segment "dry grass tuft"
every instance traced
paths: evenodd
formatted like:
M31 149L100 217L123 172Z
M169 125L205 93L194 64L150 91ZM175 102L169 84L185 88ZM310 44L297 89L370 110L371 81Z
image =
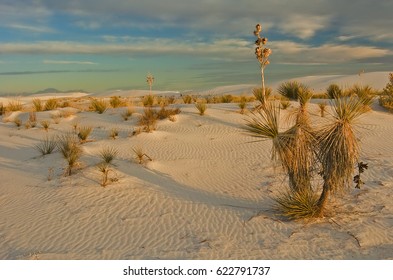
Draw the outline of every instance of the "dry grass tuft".
M68 133L58 137L57 142L57 146L64 159L67 161L67 168L64 174L69 176L72 175L72 170L78 165L80 157L83 155L83 150L80 144L79 140L74 134Z

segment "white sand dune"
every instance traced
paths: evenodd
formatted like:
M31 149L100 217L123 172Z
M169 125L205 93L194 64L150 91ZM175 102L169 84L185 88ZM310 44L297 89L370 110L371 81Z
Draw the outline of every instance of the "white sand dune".
M379 108L369 113L361 120L358 131L362 146L361 160L370 164L362 179L367 183L359 190L353 189L346 195L333 201L330 216L307 223L287 221L272 209L272 197L287 186L285 178L270 160L271 143L257 141L243 132L246 116L239 114L236 104L209 104L205 116L199 116L193 105L179 105L182 111L173 123L168 120L158 122L157 131L132 136L140 107L129 121L122 121L120 114L123 109L110 109L101 115L94 112L81 112L72 117L64 118L57 124L52 124L46 133L42 128L18 129L12 122L0 123L0 259L393 259L393 136L392 115ZM94 127L90 140L83 144L84 153L79 169L70 177L63 176L65 163L58 152L42 157L34 147L47 135L57 135L71 130L75 121ZM118 148L119 154L109 175L119 180L104 188L100 186L101 175L96 167L100 160L98 154L104 145ZM138 165L132 150L140 146L153 160ZM121 132L116 140L110 139L107 134L114 127ZM41 120L49 117L48 111L36 115ZM310 110L315 113L318 106L311 104Z

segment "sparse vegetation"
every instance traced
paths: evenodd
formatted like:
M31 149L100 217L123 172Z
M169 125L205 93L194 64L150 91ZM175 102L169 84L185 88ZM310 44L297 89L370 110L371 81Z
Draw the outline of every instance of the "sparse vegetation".
M244 114L246 109L247 104L247 100L246 97L242 96L239 103L238 102L238 106L240 109L240 114Z
M253 95L257 101L258 100L260 103L259 107L260 106L262 106L268 100L272 93L272 89L268 87L266 88L264 93L262 88L257 88L253 89Z
M154 104L154 96L150 94L151 95L144 96L142 102L145 108L146 107L152 107Z
M135 112L133 108L131 107L127 107L121 115L124 121L127 121L133 114Z
M38 143L35 147L36 150L39 151L42 156L49 154L50 154L55 150L57 146L57 142L55 137L51 137L47 136L45 138Z
M58 100L55 98L52 98L48 99L45 103L44 110L47 111L56 109L58 106Z
M186 95L182 96L182 97L184 104L191 104L193 101L193 99L191 95Z
M160 121L161 120L169 118L180 113L181 112L180 108L169 109L165 107L162 107L157 113L156 111L157 117Z
M79 127L79 131L77 135L81 142L83 143L87 141L87 139L91 133L93 129L91 126L82 126L84 127Z
M295 102L298 98L299 94L305 91L310 91L307 86L303 84L296 81L287 81L289 82L285 82L280 85L279 86L277 90L281 95L291 100L295 100Z
M146 77L146 81L149 86L150 94L151 96L152 92L152 86L154 82L155 78L154 77L151 73L148 73Z
M65 171L65 175L69 176L72 175L72 172L74 168L78 165L80 157L82 156L83 152L83 150L78 139L74 134L68 133L58 137L57 142L57 147L60 152L67 163L67 167Z
M327 104L326 102L322 102L318 103L318 106L320 110L320 115L321 117L325 117L325 115Z
M99 154L103 162L107 164L111 164L114 159L115 159L119 152L117 148L107 146L101 149Z
M103 99L92 99L91 102L91 106L93 110L99 114L102 114L107 110L108 106L107 102Z
M41 99L36 98L35 97L32 101L34 109L36 112L40 112L43 111L43 104Z
M195 106L199 112L199 115L203 116L204 114L205 116L205 112L207 108L207 104L204 102L197 102L196 101Z
M327 93L328 98L333 99L340 98L344 96L343 94L343 90L336 84L330 84L326 90L326 95Z
M389 76L389 81L383 90L383 92L379 100L379 104L385 108L391 111L393 111L393 73L390 73Z
M150 132L156 129L157 118L157 114L156 111L150 108L146 108L145 107L144 112L141 116L140 115L138 121L138 125L142 126L144 131L146 132Z
M113 139L114 140L119 136L119 132L117 128L112 128L109 133L109 137Z
M50 126L51 122L47 120L44 120L40 122L41 126L46 130L44 131L48 131L48 130Z
M302 219L315 217L317 214L317 209L318 197L314 191L308 189L297 192L293 192L292 190L288 190L277 195L274 199L276 203L276 207L277 211L281 213L286 217L290 219Z
M18 128L22 126L22 121L19 117L15 117L13 121L14 123Z
M146 157L149 161L152 161L152 158L145 153L141 147L137 147L132 149L135 154L136 158L137 159L139 164L142 164L143 163L143 159Z
M6 111L14 112L18 111L22 111L23 107L22 102L16 99L14 99L9 101L7 107L6 106Z
M124 103L119 96L111 96L109 101L111 106L113 107L111 108L117 108L123 105L124 105Z
M6 107L4 106L2 102L0 102L0 116L4 115L6 111Z

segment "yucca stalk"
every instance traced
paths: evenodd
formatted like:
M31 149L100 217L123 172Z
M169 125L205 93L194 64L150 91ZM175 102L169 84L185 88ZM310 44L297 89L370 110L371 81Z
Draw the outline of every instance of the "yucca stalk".
M324 181L323 190L318 202L318 214L323 214L324 209L331 193L336 193L345 190L350 185L355 165L359 158L360 149L358 141L355 134L354 127L358 118L367 111L361 101L356 98L345 98L341 99L336 99L333 109L334 122L324 127L318 132L319 152L318 156L322 166L322 174Z

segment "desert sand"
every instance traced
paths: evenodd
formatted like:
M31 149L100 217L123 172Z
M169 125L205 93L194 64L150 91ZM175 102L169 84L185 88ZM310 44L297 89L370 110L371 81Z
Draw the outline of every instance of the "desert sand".
M360 120L357 131L362 147L361 160L369 164L369 169L361 176L365 183L360 190L353 188L346 194L331 201L328 215L323 218L306 221L288 221L273 210L273 197L286 187L286 178L270 159L271 145L269 141L259 142L245 133L244 127L247 116L240 114L237 104L209 104L206 115L200 116L193 104L170 105L182 109L174 122L167 120L159 121L154 132L131 135L144 108L135 106L136 113L126 122L120 116L124 108L109 109L103 114L92 112L78 112L52 124L47 133L39 124L34 128L16 127L12 120L17 116L25 123L29 116L28 112L15 112L5 117L0 124L0 259L264 259L393 259L393 115L380 107L376 101L372 110ZM47 135L57 135L71 130L74 122L94 128L89 141L82 145L84 152L80 165L72 176L63 176L66 164L59 152L43 156L33 147ZM109 177L117 179L104 188L100 184L101 175L95 166L100 162L98 155L103 146L116 147L119 152ZM337 80L339 84L353 84L355 77L304 78L313 88ZM141 147L153 160L138 164L132 148ZM208 92L225 93L240 92L249 85L216 89ZM36 113L38 121L49 120L54 111ZM313 100L310 109L314 119L319 120L317 100ZM119 130L118 139L109 139L108 134L113 127ZM143 95L147 92L112 92L126 96ZM372 86L381 89L387 82L387 73L378 83ZM34 96L19 98L27 106ZM87 98L86 94L74 93L72 97ZM9 98L3 96L0 101L6 103ZM38 98L47 99L52 96L46 95Z

